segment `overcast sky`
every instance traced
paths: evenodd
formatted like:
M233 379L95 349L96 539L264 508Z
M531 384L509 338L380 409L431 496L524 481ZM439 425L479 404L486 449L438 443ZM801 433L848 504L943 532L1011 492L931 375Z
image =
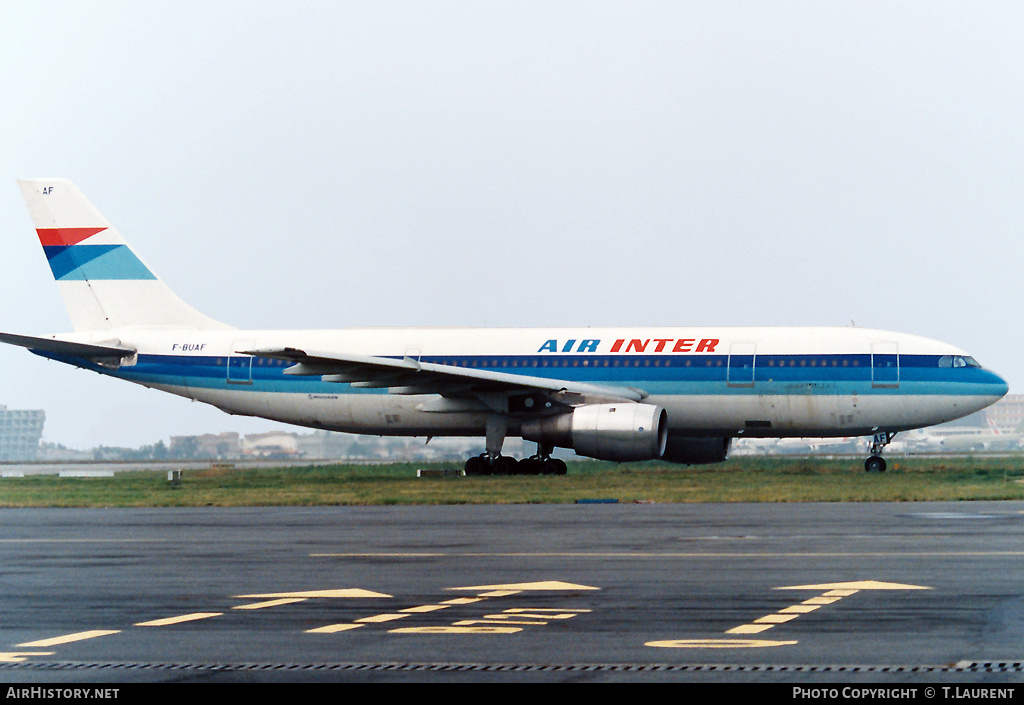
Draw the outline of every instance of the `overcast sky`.
M69 177L186 302L238 328L321 328L365 326L859 325L919 334L961 346L1024 392L1019 305L1024 262L1024 2L627 1L294 2L83 2L7 0L0 7L0 330L33 335L65 331L71 326L14 180L27 177ZM147 444L190 433L271 430L280 424L230 417L212 408L43 360L21 349L0 345L0 405L46 410L45 440L76 447Z

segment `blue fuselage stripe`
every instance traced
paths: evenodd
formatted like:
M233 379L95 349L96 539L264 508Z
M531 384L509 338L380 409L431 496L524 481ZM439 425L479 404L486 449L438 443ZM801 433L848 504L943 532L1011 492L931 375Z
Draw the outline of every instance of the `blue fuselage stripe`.
M891 367L882 367L868 354L828 355L762 355L741 357L724 355L662 355L625 355L423 356L422 362L589 383L641 388L653 395L748 394L949 394L969 396L999 394L1005 391L1005 382L991 372L977 367L953 368L939 366L939 355L900 355ZM387 389L351 388L349 384L325 382L318 376L284 375L291 362L259 358L232 358L224 357L140 354L136 365L111 370L78 360L49 355L58 359L141 384L155 384L204 388L231 388L245 391L312 393L320 392L372 394L387 393Z

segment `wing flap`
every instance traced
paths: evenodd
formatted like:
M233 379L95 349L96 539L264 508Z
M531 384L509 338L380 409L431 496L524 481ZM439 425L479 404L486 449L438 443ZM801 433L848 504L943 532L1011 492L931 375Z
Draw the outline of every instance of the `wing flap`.
M648 395L642 391L632 388L600 385L525 375L478 368L468 368L425 362L409 358L364 356L332 353L309 352L296 348L284 348L238 351L252 356L290 361L296 364L285 371L292 375L319 376L325 381L346 383L365 388L388 388L396 394L439 394L443 396L472 396L482 393L502 393L511 394L535 391L591 399L596 398L619 401L640 401Z

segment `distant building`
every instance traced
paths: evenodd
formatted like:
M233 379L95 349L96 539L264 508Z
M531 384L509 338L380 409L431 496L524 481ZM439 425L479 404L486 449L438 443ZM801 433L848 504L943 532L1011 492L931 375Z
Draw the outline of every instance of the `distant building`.
M1021 433L1024 429L1024 394L1008 394L998 402L985 410L987 420L993 423L1001 433Z
M212 458L219 459L239 457L241 453L241 444L240 435L236 432L225 432L217 434L208 434L189 436L171 436L170 441L170 456L177 458Z
M994 404L982 410L956 420L932 427L934 429L945 431L950 429L979 430L1008 434L1019 434L1024 432L1024 395L1008 394Z
M285 431L275 431L271 432L246 435L241 446L241 451L245 457L276 459L297 458L303 456L298 446L297 434Z
M45 419L45 413L41 410L8 410L6 406L0 404L0 461L14 461L33 460L38 457Z

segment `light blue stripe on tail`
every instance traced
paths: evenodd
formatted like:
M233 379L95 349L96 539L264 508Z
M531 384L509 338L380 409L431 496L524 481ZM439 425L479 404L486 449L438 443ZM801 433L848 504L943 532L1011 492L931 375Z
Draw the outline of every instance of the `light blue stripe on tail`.
M54 277L57 281L90 280L150 280L157 279L126 245L74 245L72 246L50 246L44 247L45 252Z

